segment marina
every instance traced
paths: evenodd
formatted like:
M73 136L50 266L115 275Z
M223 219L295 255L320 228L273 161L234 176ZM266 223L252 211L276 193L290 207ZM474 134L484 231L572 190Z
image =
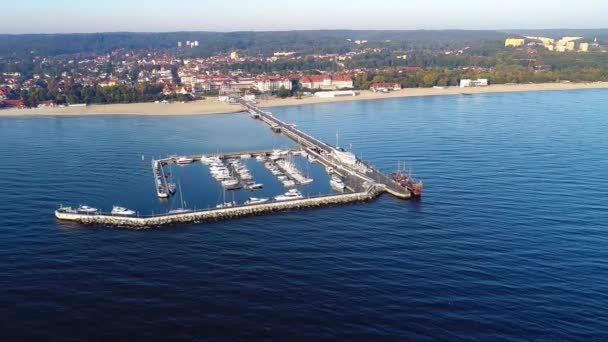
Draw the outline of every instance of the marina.
M400 199L408 199L413 196L421 196L422 183L409 178L405 173L399 172L390 176L384 174L370 164L358 158L352 153L318 140L298 129L296 125L283 122L267 112L239 98L234 98L235 102L246 108L251 117L268 125L273 132L282 134L297 144L298 148L291 148L177 156L152 160L152 168L156 193L159 198L166 199L176 194L176 187L172 180L173 170L166 172L165 167L190 168L197 164L208 170L208 174L220 187L221 199L215 207L200 209L187 207L182 197L182 186L179 187L180 206L159 214L142 215L124 207L114 206L108 214L97 209L62 207L55 211L56 218L63 221L140 228L171 224L204 222L271 213L284 210L310 208L373 200L382 193L388 193ZM263 190L264 183L256 181L256 173L250 169L256 164L262 165L286 191L266 197L249 197L244 201L235 201L235 192L249 192ZM321 165L329 176L328 184L333 193L315 195L302 193L302 189L315 182L309 171L311 163ZM295 161L306 161L304 168Z

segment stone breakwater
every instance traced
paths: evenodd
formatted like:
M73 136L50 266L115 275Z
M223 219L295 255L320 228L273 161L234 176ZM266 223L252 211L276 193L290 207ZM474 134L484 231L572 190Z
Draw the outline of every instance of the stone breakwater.
M165 214L143 217L119 216L108 214L87 214L67 213L56 211L55 215L57 219L64 221L70 221L83 224L111 226L138 229L151 228L166 225L210 222L266 214L294 209L318 208L373 200L386 190L384 186L375 184L369 187L366 192L315 197L279 202L272 202L263 204L239 206L230 208L212 209Z

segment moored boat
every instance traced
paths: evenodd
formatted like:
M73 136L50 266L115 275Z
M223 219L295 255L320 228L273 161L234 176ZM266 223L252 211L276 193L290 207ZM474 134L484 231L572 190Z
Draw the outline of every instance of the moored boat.
M411 173L406 173L398 166L398 170L392 174L392 179L401 186L405 188L410 192L412 196L417 197L421 197L423 190L423 182L415 179Z
M331 187L337 190L342 191L345 189L345 185L342 179L335 175L332 175L330 182Z
M289 191L282 195L276 196L275 199L277 201L287 201L291 200L300 199L304 197L298 189L290 189Z
M185 157L180 157L176 159L176 163L182 165L190 164L194 162L195 161L191 158Z
M270 200L267 198L260 198L252 197L244 203L246 205L259 204L268 202Z
M135 215L136 213L135 211L128 209L124 207L117 206L113 206L113 208L111 212L112 215L129 216Z

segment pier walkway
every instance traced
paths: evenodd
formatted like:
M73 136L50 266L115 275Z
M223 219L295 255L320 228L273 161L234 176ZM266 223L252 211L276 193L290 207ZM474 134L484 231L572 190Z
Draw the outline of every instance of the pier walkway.
M357 192L362 190L370 184L378 184L383 186L387 192L396 197L403 199L407 199L411 197L411 193L405 188L401 186L391 179L391 177L383 173L367 162L360 160L350 153L337 148L326 143L298 129L296 125L287 123L275 117L269 112L263 110L253 104L239 98L235 100L241 105L245 107L254 119L258 119L270 126L273 131L279 132L305 148L311 154L322 164L332 169L337 173L346 178L346 185L350 188Z

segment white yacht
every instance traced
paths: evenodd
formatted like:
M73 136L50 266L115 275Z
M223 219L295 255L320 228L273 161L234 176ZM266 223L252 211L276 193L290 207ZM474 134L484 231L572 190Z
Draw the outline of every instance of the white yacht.
M79 213L88 214L94 214L99 212L100 211L96 208L91 207L84 205L80 205L77 210Z
M312 183L314 180L310 178L304 178L300 180L299 179L299 183L303 185L306 185Z
M113 208L111 212L112 215L129 216L135 215L136 213L135 211L127 209L128 208L117 206L113 206Z
M286 187L292 187L296 185L295 181L291 180L286 180L282 181L282 184Z
M222 186L226 187L230 187L235 186L239 184L239 181L235 179L228 179L230 180L225 180L221 182Z
M303 197L299 190L295 189L290 189L289 191L282 195L276 196L275 199L277 201L287 201L292 200L304 198Z
M226 208L230 208L235 206L238 204L235 202L228 202L224 203L216 205L216 208L219 209Z
M217 161L215 158L216 157L210 157L202 156L200 160L202 164L209 165Z
M257 190L263 188L263 184L259 183L252 183L247 185L247 189L253 190Z
M267 160L266 156L264 155L259 155L255 157L256 161L261 162L263 162Z
M184 165L193 163L194 160L192 158L184 157L178 157L176 161L177 164Z
M269 199L267 198L260 198L252 197L243 204L247 205L258 204L264 203L269 201Z
M337 175L332 175L332 177L330 181L330 184L334 189L342 191L345 189L345 185L342 180L342 179L336 176Z

